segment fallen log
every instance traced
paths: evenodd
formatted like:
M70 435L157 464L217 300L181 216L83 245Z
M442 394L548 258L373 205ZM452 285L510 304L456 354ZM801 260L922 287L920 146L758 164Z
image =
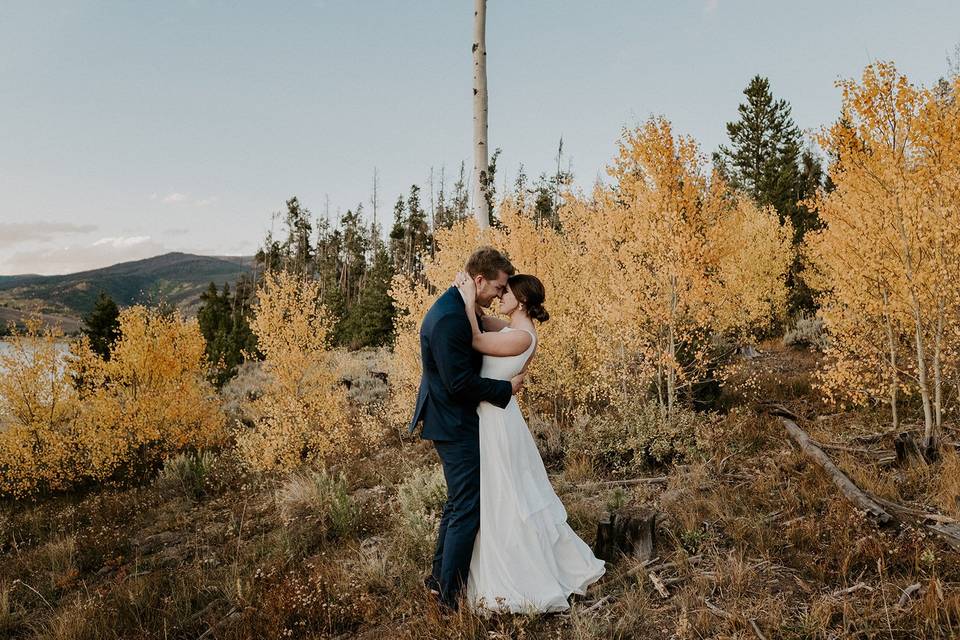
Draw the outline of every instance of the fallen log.
M875 496L875 500L897 514L902 518L917 520L919 525L927 529L935 534L956 550L960 551L960 524L952 518L941 514L928 512L891 501Z
M652 572L648 572L647 575L656 590L663 599L667 599L671 596L666 586L656 573Z
M921 590L921 583L915 583L910 585L904 589L896 607L899 611L904 609L914 593Z
M889 524L895 519L875 501L870 498L851 481L832 461L823 451L813 443L807 433L796 424L794 415L783 407L774 405L769 407L770 414L780 418L790 436L805 454L819 465L829 476L832 481L849 501L872 516L881 524Z

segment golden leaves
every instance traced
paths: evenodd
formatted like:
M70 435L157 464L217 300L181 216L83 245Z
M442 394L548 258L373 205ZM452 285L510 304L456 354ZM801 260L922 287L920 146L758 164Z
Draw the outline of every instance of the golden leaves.
M534 274L544 282L551 319L539 328L540 340L527 388L529 399L561 418L577 412L585 403L636 398L670 370L675 380L694 380L708 369L706 336L713 332L749 332L783 310L785 295L783 278L791 258L789 247L790 230L779 225L774 215L732 197L722 182L705 178L704 159L692 138L674 135L670 122L660 117L624 134L608 172L617 182L612 186L596 185L590 196L565 193L560 213L563 233L535 225L533 212L508 198L499 207L501 227L489 229L482 237L471 220L437 234L440 249L425 270L429 284L443 291L474 247L488 243L506 252L519 271ZM412 285L398 277L391 292L400 311L391 377L391 414L398 425L409 418L420 376L418 327L433 298L426 286ZM679 354L676 347L682 343L698 345L691 353Z
M357 436L366 437L377 425L369 421L362 421L355 427L348 419L345 394L338 383L328 349L328 338L334 321L320 302L320 283L285 272L272 272L267 274L259 293L251 328L257 336L259 348L265 356L264 367L270 379L258 397L250 402L249 411L256 421L253 428L239 428L235 435L237 450L248 467L255 470L289 470L305 462L325 461L332 453L347 454L357 445Z
M824 385L833 395L860 401L885 396L894 409L899 392L921 394L927 427L940 422L944 408L942 389L956 382L960 344L947 328L960 309L960 107L956 99L960 79L954 78L934 90L915 86L889 62L867 65L859 82L849 80L839 83L843 91L843 118L820 135L820 143L836 160L829 173L835 188L815 200L826 228L809 236L806 251L812 266L810 283L821 290L822 313L832 337L833 368L823 373Z
M42 329L38 321L28 324L25 334L15 334L13 354L2 363L6 371L0 378L0 406L18 418L15 426L0 433L0 492L20 497L45 490L62 490L82 481L107 479L123 465L151 461L181 448L209 446L224 440L224 419L212 386L205 379L204 341L195 320L184 320L177 312L167 317L139 305L122 310L119 317L121 335L106 362L93 353L85 336L72 344L65 367L56 343L63 336L55 329Z

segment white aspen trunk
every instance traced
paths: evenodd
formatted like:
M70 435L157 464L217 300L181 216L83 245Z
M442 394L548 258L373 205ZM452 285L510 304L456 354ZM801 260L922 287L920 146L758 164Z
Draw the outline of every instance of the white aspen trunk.
M670 275L670 301L669 334L668 354L670 359L667 378L667 387L668 415L672 417L674 414L674 407L676 399L676 333L675 329L676 317L676 304L677 300L676 287L676 275Z
M899 381L898 376L896 356L896 345L892 325L892 321L889 309L889 300L886 286L882 290L888 345L890 352L889 357L891 378L890 389L890 402L893 426L894 430L899 429L898 406L897 407Z
M923 343L921 312L915 293L911 292L915 330L915 341L917 354L918 374L918 381L923 406L925 427L923 445L925 451L933 446L933 419L928 382L928 374L925 359L926 355Z
M934 426L927 372L926 356L923 339L922 311L916 289L916 284L911 249L902 217L897 220L897 226L903 251L905 273L910 293L911 309L915 327L915 344L917 356L918 384L921 396L924 415L924 436L922 445L925 452L933 448L934 440ZM898 199L897 204L898 213L901 208Z
M934 343L933 366L934 372L934 421L936 433L940 433L942 422L942 343L944 319L944 306L942 297L938 297L937 314L937 322Z
M474 171L473 178L474 212L479 229L483 231L489 227L488 184L488 143L487 139L488 123L488 100L486 66L485 26L486 10L486 0L475 0L473 55L473 123Z

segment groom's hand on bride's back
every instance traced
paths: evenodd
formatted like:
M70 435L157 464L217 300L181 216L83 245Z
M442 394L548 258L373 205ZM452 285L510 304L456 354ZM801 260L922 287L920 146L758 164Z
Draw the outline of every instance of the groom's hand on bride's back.
M521 373L511 379L512 390L512 394L515 395L519 392L522 387L524 381L525 375L524 373Z

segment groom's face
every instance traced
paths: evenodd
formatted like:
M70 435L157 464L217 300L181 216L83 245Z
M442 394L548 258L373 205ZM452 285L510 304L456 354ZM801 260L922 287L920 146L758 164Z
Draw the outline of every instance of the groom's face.
M508 282L508 276L505 272L499 271L497 280L488 280L482 275L476 276L477 292L476 300L478 305L484 307L488 307L492 302L494 298L501 298L506 290Z

